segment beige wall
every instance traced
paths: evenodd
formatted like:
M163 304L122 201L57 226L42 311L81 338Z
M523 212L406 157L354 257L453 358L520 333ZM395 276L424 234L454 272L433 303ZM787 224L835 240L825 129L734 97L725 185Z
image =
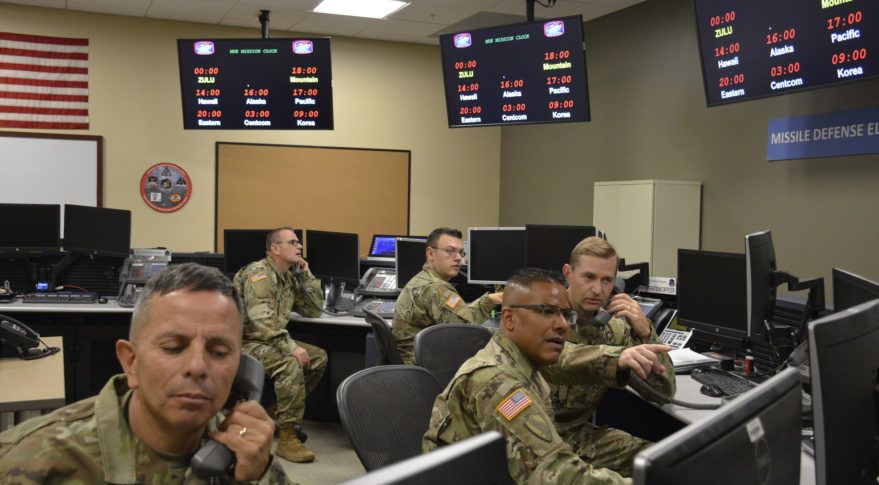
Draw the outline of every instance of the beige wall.
M211 25L142 19L0 4L0 31L90 38L90 130L70 132L104 136L104 206L133 210L132 245L136 247L164 246L179 251L213 250L214 215L214 143L220 141L411 150L411 233L424 234L440 224L460 227L497 225L499 214L499 175L500 129L449 130L447 126L438 47L334 37L333 50L335 130L306 132L286 131L247 132L239 131L183 131L175 39L199 37L259 37L256 18L253 29L229 28ZM179 163L193 178L193 195L187 206L174 214L162 214L149 209L140 198L138 185L145 169L158 162ZM290 180L290 204L308 204L295 198L297 180ZM272 37L293 36L290 32L272 32ZM253 200L253 211L260 210L260 200Z
M643 3L585 24L592 122L563 125L508 127L502 129L501 168L501 224L548 223L591 223L594 181L638 179L681 179L703 181L702 249L744 252L744 234L772 228L779 267L802 277L823 275L829 287L831 266L840 266L879 281L879 254L874 245L879 238L879 159L878 155L766 162L767 123L770 118L813 114L878 105L879 79L713 108L706 108L691 0L649 0Z

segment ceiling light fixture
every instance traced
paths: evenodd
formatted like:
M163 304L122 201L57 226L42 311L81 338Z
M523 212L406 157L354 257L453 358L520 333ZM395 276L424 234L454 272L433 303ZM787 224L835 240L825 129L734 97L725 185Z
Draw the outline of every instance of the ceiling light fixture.
M409 3L395 0L323 0L319 5L314 8L314 12L330 14L372 18L384 18L410 4Z

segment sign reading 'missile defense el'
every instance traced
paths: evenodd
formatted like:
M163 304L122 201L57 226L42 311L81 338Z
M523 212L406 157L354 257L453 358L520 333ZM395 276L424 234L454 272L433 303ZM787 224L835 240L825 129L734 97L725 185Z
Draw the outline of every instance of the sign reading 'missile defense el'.
M856 155L879 153L879 106L862 109L803 116L771 119L768 124L767 157L768 161Z

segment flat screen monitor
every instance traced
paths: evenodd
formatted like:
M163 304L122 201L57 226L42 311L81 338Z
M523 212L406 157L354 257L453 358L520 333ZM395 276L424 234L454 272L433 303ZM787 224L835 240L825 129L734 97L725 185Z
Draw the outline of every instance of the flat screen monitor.
M510 485L514 483L509 473L506 455L506 441L499 432L489 431L460 441L435 450L371 472L360 477L344 482L343 485L443 485L447 484L464 485Z
M398 289L402 289L415 275L421 271L426 261L426 238L397 238L396 243L395 266L397 285Z
M688 426L636 455L633 468L634 483L638 485L655 484L696 485L708 483L720 485L757 484L799 484L801 454L800 447L801 439L800 426L802 391L797 368L787 368L750 391L740 395L708 417Z
M850 272L837 268L832 268L833 295L833 307L835 311L841 311L859 304L879 298L879 283L870 280Z
M507 280L516 270L527 266L526 255L526 234L525 227L478 227L468 229L469 250L468 283L485 284L505 284Z
M561 272L563 265L569 262L572 250L583 239L596 235L595 226L555 225L545 225L527 224L526 229L526 267L536 267Z
M583 32L583 20L580 15L563 18L452 33L440 35L441 58L449 126L454 127L559 122L581 122L590 120Z
M698 36L707 103L712 106L870 78L879 75L879 30L879 2L842 0L694 0Z
M260 260L266 257L266 238L271 229L224 229L224 254L226 273L230 275L236 274L239 270L252 262ZM299 240L303 241L303 229L293 229Z
M249 39L182 39L177 41L182 99L184 129L234 129L253 130L282 129L333 130L332 72L330 54L330 39L326 37L296 37L292 38Z
M0 254L37 254L47 251L59 249L60 214L60 205L54 204L0 204Z
M744 254L682 249L678 249L677 294L678 322L682 325L700 330L711 335L741 339L748 337L746 271Z
M385 259L389 261L394 259L396 252L396 239L402 237L408 237L401 235L384 235L377 234L373 235L368 256L369 259Z
M776 289L772 281L772 272L777 269L773 241L771 231L767 230L751 234L746 236L746 262L747 304L748 326L750 336L760 334L765 322L771 321L773 317L776 299Z
M326 283L330 282L341 283L357 283L360 277L359 238L358 234L312 230L307 230L306 235L306 255L311 272Z
M130 246L131 222L131 211L125 210L75 205L64 205L64 249L71 252L122 257L128 257Z
M808 328L815 442L816 479L818 485L849 484L876 484L879 435L877 428L879 404L877 397L877 376L879 365L879 301L869 301L810 322Z

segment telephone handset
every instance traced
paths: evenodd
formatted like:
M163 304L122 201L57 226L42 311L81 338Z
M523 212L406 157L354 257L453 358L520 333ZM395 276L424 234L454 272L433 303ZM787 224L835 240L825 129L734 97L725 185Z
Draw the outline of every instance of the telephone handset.
M56 353L61 350L57 347L49 347L45 349L38 349L41 343L39 334L23 323L11 317L0 314L0 347L5 347L10 348L15 351L15 355L25 360L30 360L42 357Z
M263 365L256 358L242 353L238 371L233 382L229 398L223 408L230 409L238 402L242 400L254 400L259 401L262 395L265 373ZM224 445L210 438L207 443L197 451L191 460L191 466L195 474L201 478L206 478L223 475L228 471L234 460L234 454Z

